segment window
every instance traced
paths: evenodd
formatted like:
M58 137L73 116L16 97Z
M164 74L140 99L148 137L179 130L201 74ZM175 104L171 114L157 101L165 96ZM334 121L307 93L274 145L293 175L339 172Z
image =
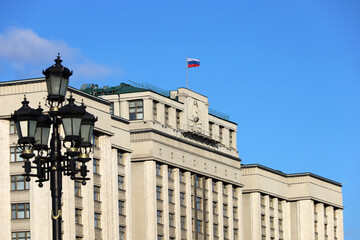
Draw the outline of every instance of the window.
M100 187L96 186L94 186L94 201L100 201Z
M213 135L213 125L215 125L211 122L209 122L209 135L212 139Z
M218 235L218 224L213 224L213 233L216 238Z
M95 211L94 216L94 227L97 228L101 228L101 215L100 213L96 213Z
M178 110L176 110L176 125L177 129L180 129L180 111Z
M196 207L198 210L202 210L202 198L200 197L196 197Z
M118 150L117 153L117 160L118 164L123 166L124 165L125 165L124 159L124 155L122 151Z
M11 176L11 189L12 191L23 190L28 190L29 188L29 182L26 181L24 176L18 175L16 176Z
M233 208L233 217L236 218L237 218L237 208L235 205Z
M175 226L174 219L175 217L173 213L169 213L169 226L174 227Z
M201 178L197 176L195 176L195 179L196 187L201 187Z
M139 120L143 119L143 100L132 100L134 101L129 101L129 119L132 120Z
M165 106L165 115L164 113L165 120L165 124L168 125L169 125L169 111L170 107L166 105Z
M168 189L168 199L169 203L173 203L173 198L174 192L173 194L174 191L170 189Z
M125 215L125 201L123 200L119 200L118 205L119 203L118 209L119 207L119 215Z
M236 194L236 190L233 186L232 190L232 194L233 198L237 198Z
M213 202L213 214L218 214L217 206L217 202Z
M223 138L223 128L225 127L219 126L219 140L222 144Z
M224 216L228 216L227 209L228 211L228 206L225 204L223 204L223 214Z
M158 118L157 115L158 102L157 101L153 101L153 120L156 121L157 121Z
M216 182L212 182L212 190L213 192L217 192L217 189Z
M99 143L99 136L95 134L93 134L93 143L94 147L95 147L99 148L100 144Z
M233 147L233 135L234 131L233 130L229 130L229 146L232 147Z
M100 174L100 162L99 164L100 160L99 159L93 158L93 173L96 174Z
M181 171L179 171L179 181L182 183L184 183L184 173Z
M125 238L125 227L123 226L119 226L119 238L120 240L124 240Z
M114 102L111 102L110 105L110 114L113 115L114 115Z
M161 165L158 163L156 163L156 174L157 176L161 176Z
M181 216L180 221L181 219L180 223L181 221L181 227L182 229L186 229L186 216Z
M234 228L233 231L233 239L235 240L239 239L237 238L238 234L238 229Z
M228 227L226 226L224 226L224 238L227 239L228 237Z
M11 204L12 218L13 219L26 219L30 218L30 203L18 203L16 204Z
M202 233L203 229L203 224L202 220L197 220L197 232Z
M173 169L170 167L168 167L168 179L173 179Z
M13 232L12 235L12 240L30 240L30 233L29 231L27 232Z
M23 160L20 156L22 151L21 150L20 148L14 147L10 147L10 161L13 162L22 162Z
M157 235L157 240L163 240L163 235Z
M157 210L157 222L158 224L162 224L162 211L161 210Z
M156 186L156 198L159 200L161 200L161 186Z
M118 189L123 190L125 189L125 185L124 180L125 177L120 175L118 175Z
M185 206L185 193L184 192L180 192L180 205Z
M75 208L75 223L78 224L82 224L82 209Z
M227 195L227 189L225 185L223 185L223 195Z
M78 197L81 197L81 182L77 181L74 181L74 195Z
M16 134L17 132L16 128L15 123L14 121L10 121L10 134Z

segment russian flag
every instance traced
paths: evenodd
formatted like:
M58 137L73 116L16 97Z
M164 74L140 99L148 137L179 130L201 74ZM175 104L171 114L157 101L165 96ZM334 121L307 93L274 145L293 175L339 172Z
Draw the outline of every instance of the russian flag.
M200 61L199 59L187 58L188 68L195 67L199 67L200 65Z

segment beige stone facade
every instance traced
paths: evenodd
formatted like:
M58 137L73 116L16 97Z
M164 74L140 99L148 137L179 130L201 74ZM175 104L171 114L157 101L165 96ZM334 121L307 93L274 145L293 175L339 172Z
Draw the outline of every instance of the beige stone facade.
M63 180L63 240L86 239L145 239L149 240L172 239L280 239L306 240L311 239L343 239L342 196L340 184L312 174L301 174L289 175L258 165L242 165L236 146L237 124L210 113L207 97L184 88L173 91L168 96L152 91L124 85L124 92L98 96L88 94L73 88L69 88L78 105L83 100L89 112L98 117L95 128L93 161L88 163L90 180L85 187L65 176ZM23 170L16 146L17 137L9 115L20 107L24 93L34 109L39 101L44 108L47 93L44 79L30 79L0 83L0 98L2 105L0 109L0 239L34 239L51 239L51 204L49 182L45 183L43 188L39 188L32 178L28 187L21 177Z

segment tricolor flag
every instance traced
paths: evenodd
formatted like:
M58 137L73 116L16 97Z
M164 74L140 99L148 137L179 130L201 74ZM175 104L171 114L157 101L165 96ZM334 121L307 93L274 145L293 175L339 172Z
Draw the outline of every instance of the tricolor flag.
M187 58L187 60L188 68L195 67L199 67L200 65L200 61L199 59Z

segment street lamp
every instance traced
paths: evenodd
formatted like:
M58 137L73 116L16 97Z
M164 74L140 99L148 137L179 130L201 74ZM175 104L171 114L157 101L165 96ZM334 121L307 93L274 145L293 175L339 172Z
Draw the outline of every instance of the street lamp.
M39 187L43 187L43 182L50 180L50 184L52 203L52 210L53 240L61 240L61 229L62 215L61 208L62 178L63 174L69 176L74 180L80 180L84 186L88 180L87 173L89 172L85 163L91 160L89 156L92 150L92 146L91 141L93 133L94 123L98 120L93 115L87 112L84 105L79 106L75 104L75 100L71 94L67 105L63 106L70 76L72 75L72 71L61 65L60 55L59 54L54 64L43 72L46 78L47 89L48 91L47 101L50 106L50 110L48 115L44 114L40 106L37 110L29 107L29 103L25 96L22 102L23 106L14 112L12 119L15 123L18 134L18 144L22 151L21 157L24 159L24 168L26 181L30 181L30 177L36 177ZM63 126L65 138L61 141L59 133L59 125ZM65 154L60 153L63 145L66 149ZM51 131L51 139L49 144L49 135ZM36 169L34 174L32 169Z

